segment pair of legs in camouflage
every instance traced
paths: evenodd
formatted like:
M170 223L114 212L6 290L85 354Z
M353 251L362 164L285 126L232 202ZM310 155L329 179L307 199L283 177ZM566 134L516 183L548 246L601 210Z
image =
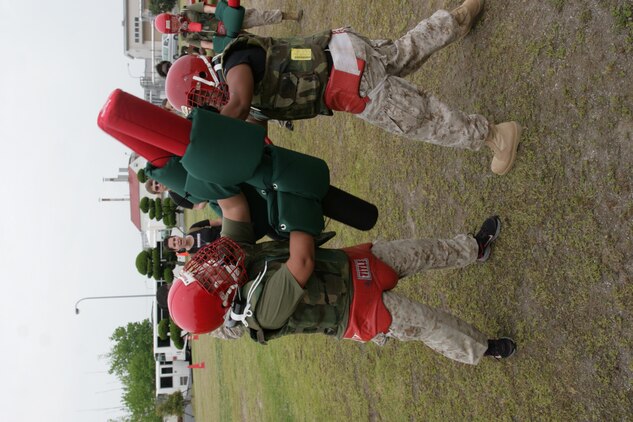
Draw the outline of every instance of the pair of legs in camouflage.
M280 9L264 10L248 8L245 11L242 28L246 29L261 26L281 23L284 20L292 20L299 21L303 15L302 11L294 14L283 12Z
M485 117L477 114L468 114L452 108L435 97L402 78L418 69L433 53L448 45L460 37L461 31L460 25L452 14L444 10L439 10L397 40L370 40L353 32L349 33L356 56L366 62L360 85L360 95L371 100L358 117L389 132L409 138L428 142L442 146L478 150L483 146L489 131L490 124Z
M391 291L383 292L383 301L392 316L392 322L387 333L379 335L371 341L382 345L389 337L402 341L421 341L434 350L451 359L468 364L477 364L488 348L488 336L462 320L448 313L409 299ZM476 261L480 250L477 240L473 236L461 234L451 239L430 240L432 239L385 241L374 242L372 253L395 270L401 278L429 270L436 269L464 267Z

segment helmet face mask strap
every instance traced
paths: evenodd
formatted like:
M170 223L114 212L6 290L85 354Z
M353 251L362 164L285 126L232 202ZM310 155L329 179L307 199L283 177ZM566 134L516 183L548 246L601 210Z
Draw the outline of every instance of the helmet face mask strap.
M265 261L264 269L258 275L251 285L249 290L247 294L246 303L245 303L241 313L234 312L233 308L227 316L233 321L240 322L246 327L248 327L248 323L245 319L254 315L251 309L251 299L255 291L261 282L264 277L267 271L267 267L268 261Z
M216 86L220 85L220 81L217 75L215 70L212 65L204 55L198 57L204 62L204 63L208 69L210 74L214 81L215 85L211 86Z

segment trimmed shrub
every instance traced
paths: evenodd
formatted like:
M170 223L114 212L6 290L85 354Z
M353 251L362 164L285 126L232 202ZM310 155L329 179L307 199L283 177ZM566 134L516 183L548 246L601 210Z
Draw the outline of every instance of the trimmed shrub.
M189 401L186 401L181 391L177 391L166 397L165 401L159 402L156 406L156 411L157 415L162 417L174 415L178 417L180 421L183 417L185 408Z
M143 213L147 213L149 210L149 203L150 199L147 197L142 197L139 203L139 207L140 209Z
M176 219L175 214L168 214L170 213L163 215L163 219L162 220L164 224L168 227L175 227L176 225Z
M165 248L164 250L163 248L163 265L165 268L169 268L173 269L177 266L178 260L175 252L172 251Z
M141 184L145 183L148 179L147 174L146 176L145 171L144 169L140 169L137 173L137 177L139 181Z
M173 321L170 321L170 337L172 342L177 349L182 349L184 346L184 341L181 337L181 328L176 325Z
M164 224L168 227L174 227L176 224L176 206L174 202L170 198L166 198L162 200L163 220Z
M163 274L163 268L160 259L159 251L158 248L153 248L151 251L153 278L156 280L161 280L161 278Z
M169 334L170 326L170 319L168 318L164 318L166 319L163 319L158 323L157 330L158 335L161 340L167 340Z
M176 206L172 199L168 197L163 199L163 209L175 210Z
M155 217L157 221L160 221L163 217L163 211L162 204L162 200L159 199L154 201L155 213Z
M174 279L174 277L173 270L170 268L164 268L163 273L163 280L168 283L172 283Z
M148 272L151 267L151 259L150 254L146 251L141 251L136 258L135 264L138 272L143 275L148 275Z
M156 261L160 261L160 252L158 248L152 248L150 251L152 260Z

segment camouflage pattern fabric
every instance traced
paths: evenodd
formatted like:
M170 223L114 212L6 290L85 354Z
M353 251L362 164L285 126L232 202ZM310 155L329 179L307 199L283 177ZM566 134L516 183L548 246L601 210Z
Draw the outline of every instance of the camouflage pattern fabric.
M282 11L278 9L268 10L260 10L258 9L246 8L244 18L242 26L245 29L261 26L282 23Z
M327 57L325 51L332 33L328 30L320 33L305 37L277 38L262 37L251 34L243 34L224 49L224 57L230 56L230 52L238 49L245 45L258 46L266 51L266 69L262 80L255 86L251 105L269 119L292 120L311 118L319 114L332 115L331 111L325 106L323 97L329 74Z
M305 293L287 322L283 327L275 330L264 330L264 335L267 340L290 334L306 334L319 333L341 337L345 331L347 324L351 299L351 278L347 256L342 250L316 248L315 253L315 266L314 271L305 286ZM265 261L267 263L267 270L259 288L264 288L267 282L287 259L289 255L288 242L273 241L260 243L249 246L244 246L247 256L246 263L248 275L254 276L263 270ZM250 327L257 329L260 325L253 316L246 319ZM247 297L251 281L242 287L242 296ZM254 315L257 316L257 298L251 301ZM252 297L258 296L257 291Z
M416 239L385 241L375 241L371 250L374 255L394 269L401 278L419 273L423 271L434 269L459 268L475 262L478 254L478 245L473 236L461 234L451 239Z
M199 11L190 9L184 9L183 13L190 22L197 22L202 24L202 31L198 33L186 33L187 35L185 39L192 37L194 39L200 39L210 41L212 41L212 37L217 30L218 24L218 19L212 14L205 13L201 10Z
M435 351L451 359L468 364L477 364L487 349L487 336L469 324L450 314L404 297L392 291L383 292L383 301L393 319L387 334L381 334L372 339L375 344L383 345L389 337L402 341L421 341ZM452 239L440 240L423 239L419 240L402 240L386 242L376 242L371 250L375 255L396 270L401 277L415 274L426 270L461 267L475 262L478 251L477 243L472 236L458 235Z
M459 25L447 10L439 10L429 18L424 20L398 40L371 40L350 31L350 35L356 56L366 61L366 66L361 79L360 95L369 97L371 101L358 117L391 133L413 139L432 143L443 146L476 150L482 147L489 129L489 123L484 116L473 114L469 115L448 106L435 97L402 78L418 69L434 52L448 45L459 37Z
M214 15L203 12L203 8L204 4L201 2L188 6L183 12L189 21L202 23L202 32L188 32L184 34L184 40L188 43L200 47L200 41L208 41L212 42L218 27L218 20ZM244 19L242 25L244 29L273 24L277 24L282 22L282 11L278 9L266 10L252 9L245 9Z
M436 352L456 361L474 365L478 363L487 349L487 336L466 322L446 312L435 309L390 291L383 293L383 302L391 314L393 319L388 333L377 338L373 341L379 344L388 338L392 338L402 341L421 341Z
M462 320L448 313L409 299L391 291L383 292L383 300L393 319L388 332L375 337L372 341L381 346L390 338L402 341L421 341L435 351L451 359L468 364L477 364L486 350L488 336ZM476 261L478 250L477 242L472 236L460 234L451 239L418 239L375 242L371 252L395 270L401 278L427 270L463 267ZM210 334L214 337L224 339L234 339L242 336L245 330L241 326L232 328L221 327ZM306 294L306 304L312 300L308 297L313 295L317 302L333 301L337 298L326 298L321 291ZM282 334L290 334L294 332L301 332L303 327L294 327L297 331L287 331ZM274 245L268 247L272 253Z
M212 337L223 340L233 340L241 338L245 332L246 328L240 324L233 327L227 327L223 325L208 334Z

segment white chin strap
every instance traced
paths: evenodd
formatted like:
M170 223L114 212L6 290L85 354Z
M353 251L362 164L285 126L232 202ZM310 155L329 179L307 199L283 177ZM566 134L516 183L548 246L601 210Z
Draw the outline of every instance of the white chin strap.
M202 78L198 76L193 76L193 78L192 79L196 81L210 86L215 87L219 86L220 82L216 73L211 64L205 56L201 55L202 56L198 56L205 64L209 71L209 73L213 79L213 82L210 81Z
M233 309L231 309L230 314L230 318L235 321L241 322L245 327L248 327L248 322L247 324L246 318L254 316L251 309L251 305L250 300L254 292L260 283L264 276L267 270L267 262L266 260L264 268L258 275L254 281L249 289L247 296L246 303L243 314L237 314L233 312Z

